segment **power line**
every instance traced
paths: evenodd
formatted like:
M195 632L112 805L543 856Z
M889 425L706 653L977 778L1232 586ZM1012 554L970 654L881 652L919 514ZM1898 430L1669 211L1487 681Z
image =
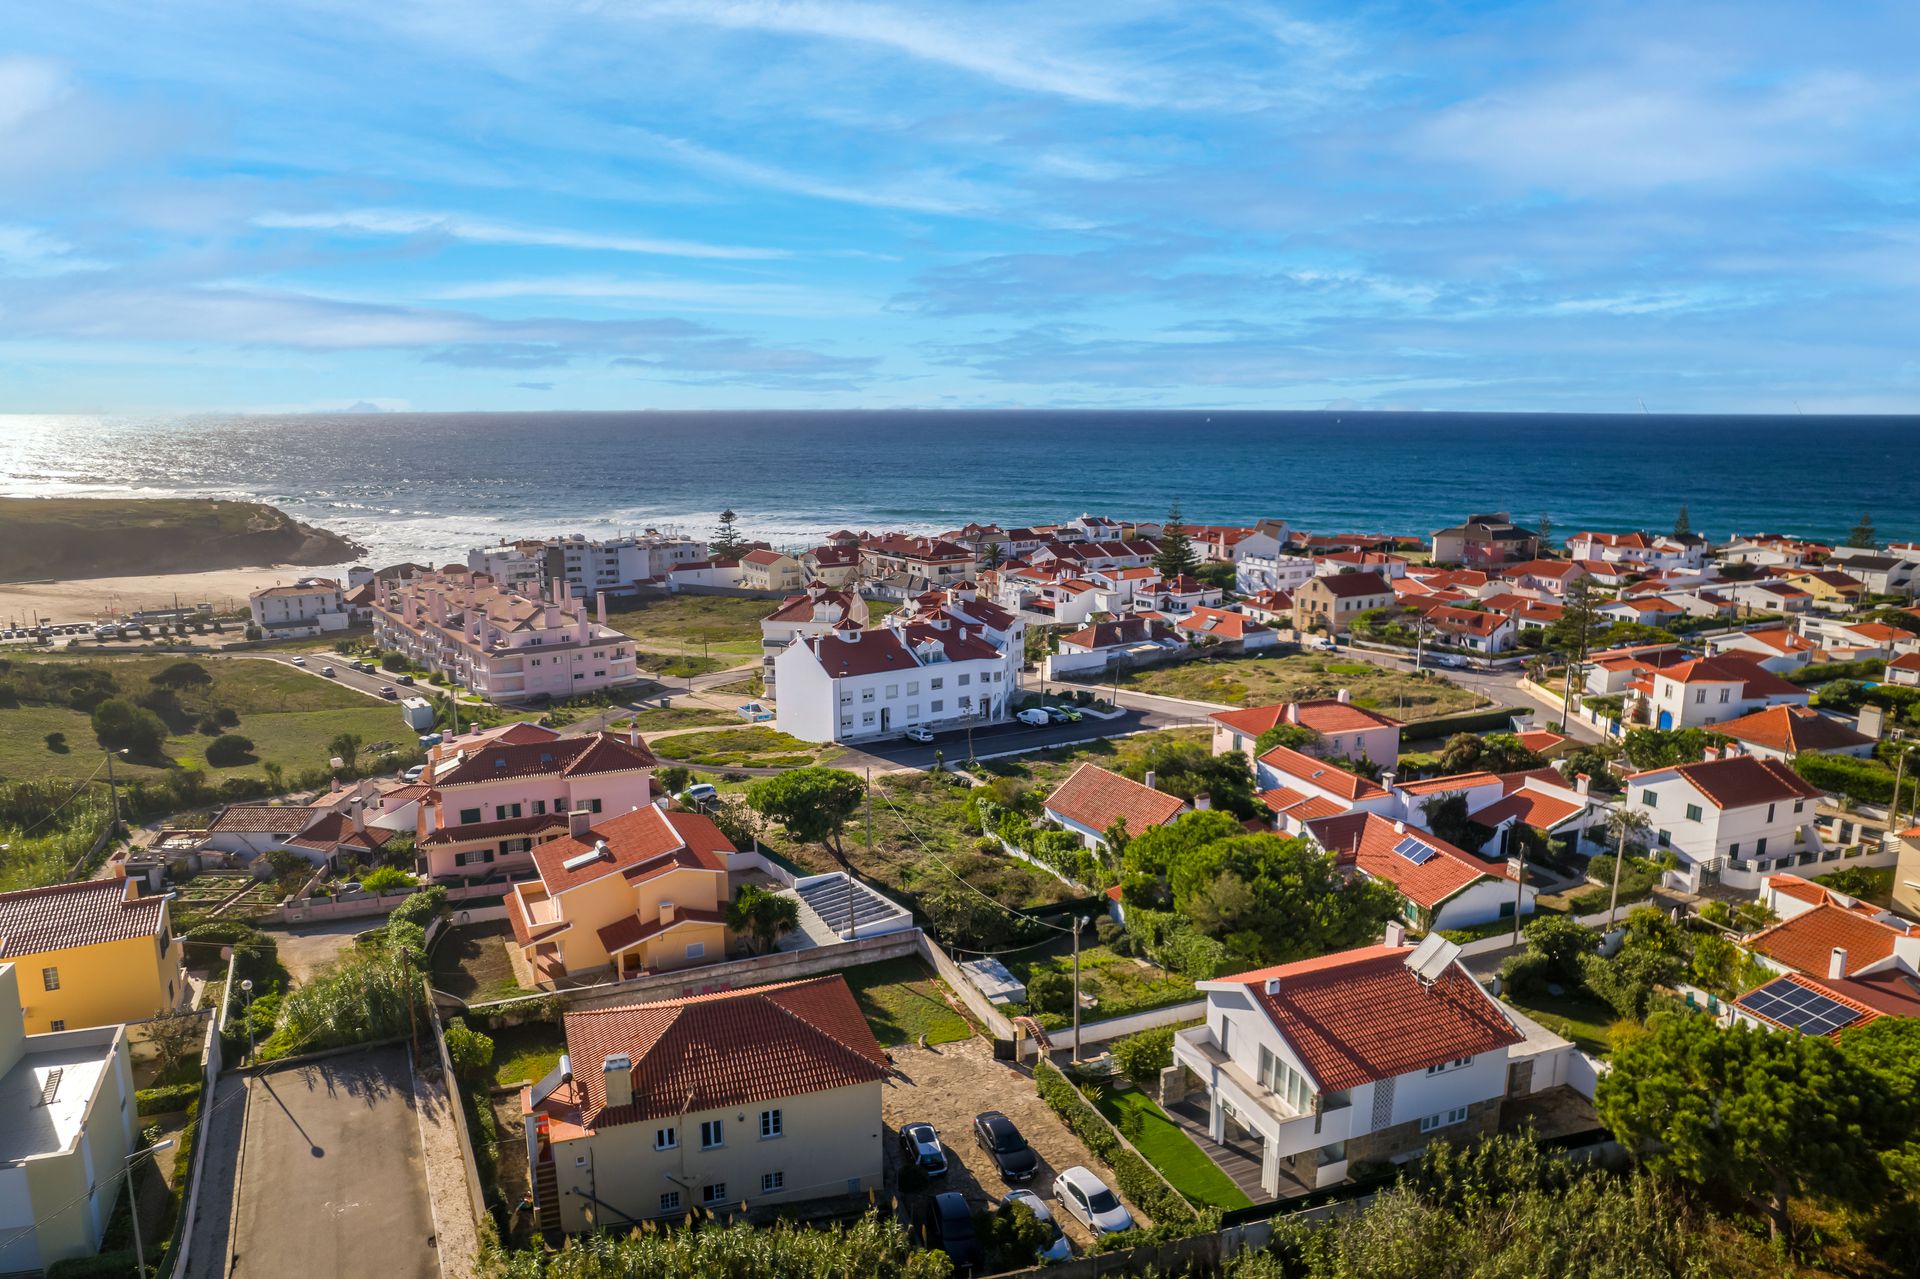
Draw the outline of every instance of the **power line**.
M23 838L51 820L61 812L96 781L106 765L104 759L88 778L78 783L74 790L57 806L38 821L20 830L17 837Z
M882 799L900 820L903 827L914 841L942 872L996 908L1018 919L1026 920L1061 933L1072 934L1075 930L1052 923L1037 916L1006 905L971 883L948 866L943 857L928 846L907 821L904 812L882 791Z

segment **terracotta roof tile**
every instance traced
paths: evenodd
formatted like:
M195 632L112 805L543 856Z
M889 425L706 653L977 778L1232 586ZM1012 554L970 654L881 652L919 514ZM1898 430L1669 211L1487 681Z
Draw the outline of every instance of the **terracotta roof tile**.
M1333 793L1351 801L1385 795L1385 789L1376 783L1284 746L1276 746L1260 757L1261 762L1300 783Z
M665 922L657 917L644 923L637 915L625 916L596 930L602 946L611 954L624 950L685 924L725 925L726 917L723 912L693 908L677 908L673 921Z
M1504 862L1483 860L1411 824L1396 830L1396 823L1371 813L1348 813L1309 821L1308 831L1322 848L1352 862L1369 877L1393 884L1404 896L1423 907L1432 909L1483 878L1509 879ZM1407 839L1423 845L1433 855L1418 863L1394 850Z
M1296 702L1298 723L1321 734L1348 733L1386 727L1401 728L1401 722L1374 711L1332 698ZM1286 721L1287 704L1268 705L1213 713L1210 718L1245 735L1256 737Z
M1733 757L1630 774L1630 782L1670 774L1683 778L1719 809L1740 808L1793 799L1817 799L1824 793L1782 761L1762 760L1749 756Z
M1090 763L1083 763L1046 799L1044 808L1091 830L1104 832L1123 816L1130 832L1136 835L1174 820L1188 805L1180 797L1153 789Z
M138 884L120 877L0 893L0 959L12 959L51 951L158 935L166 917L166 897L137 897Z
M1888 958L1893 953L1894 939L1907 934L1905 929L1896 928L1836 905L1822 904L1747 938L1746 947L1795 970L1821 976L1828 972L1831 953L1835 947L1846 949L1848 975L1872 963Z
M570 777L651 768L658 762L644 744L633 745L617 735L603 732L586 736L517 743L500 742L462 748L465 756L455 767L435 772L435 786L443 787L490 782L499 779L549 775Z
M236 804L228 807L213 820L207 828L210 833L258 833L292 835L303 831L314 819L314 814L305 807L286 805Z
M1837 751L1871 744L1875 740L1809 708L1779 704L1730 721L1713 725L1712 731L1737 740L1792 754L1808 751Z
M534 846L532 855L541 880L549 892L555 894L614 872L631 875L647 873L664 858L682 867L724 873L726 867L717 854L734 850L708 818L697 814L676 813L669 816L651 804L601 823L580 836L567 836ZM569 870L566 861L594 850L602 840L608 848L600 860Z

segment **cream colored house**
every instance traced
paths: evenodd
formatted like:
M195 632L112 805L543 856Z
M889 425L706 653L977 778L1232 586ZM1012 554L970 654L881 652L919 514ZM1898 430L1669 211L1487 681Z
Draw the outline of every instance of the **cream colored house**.
M62 1260L97 1254L124 1182L119 1173L134 1146L138 1117L125 1027L116 1024L44 1034L26 1034L17 965L0 962L0 1274L36 1273Z
M840 974L807 980L621 1007L567 1012L564 1019L567 1053L554 1073L521 1093L528 1157L540 1225L547 1229L627 1228L650 1218L680 1218L697 1206L714 1211L840 1196L862 1196L884 1184L882 1084L890 1072L887 1059Z
M740 559L741 579L740 585L748 589L790 591L799 589L805 581L805 569L797 558L775 551L763 548L748 552Z
M643 806L589 828L590 813L572 812L568 836L536 845L530 850L538 880L514 883L504 899L513 936L543 981L609 968L618 978L714 963L726 956L725 910L729 889L723 855L736 851L707 817Z

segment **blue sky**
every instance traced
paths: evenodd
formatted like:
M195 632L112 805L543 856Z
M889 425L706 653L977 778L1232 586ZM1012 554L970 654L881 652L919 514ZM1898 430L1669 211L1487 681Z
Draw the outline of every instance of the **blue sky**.
M216 409L1161 406L1219 407L1912 412L1920 402L1920 6L1769 4L985 4L434 0L112 3L12 4L0 50L0 410L130 412Z

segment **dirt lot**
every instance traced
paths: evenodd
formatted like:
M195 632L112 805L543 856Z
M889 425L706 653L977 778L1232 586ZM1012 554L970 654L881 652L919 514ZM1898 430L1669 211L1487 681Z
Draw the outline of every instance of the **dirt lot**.
M989 1155L973 1139L972 1124L975 1115L995 1108L1010 1117L1040 1158L1040 1167L1027 1187L1048 1200L1055 1218L1076 1247L1083 1250L1092 1242L1089 1233L1052 1195L1055 1172L1081 1163L1095 1171L1118 1193L1118 1185L1110 1169L1092 1153L1039 1098L1030 1078L993 1058L991 1042L976 1038L924 1050L907 1046L892 1050L897 1072L882 1093L889 1173L896 1173L900 1162L897 1133L902 1123L929 1122L939 1131L948 1153L950 1171L938 1189L960 1191L976 1209L996 1202L1014 1187L1002 1181ZM1126 1205L1141 1225L1149 1222L1130 1201Z

